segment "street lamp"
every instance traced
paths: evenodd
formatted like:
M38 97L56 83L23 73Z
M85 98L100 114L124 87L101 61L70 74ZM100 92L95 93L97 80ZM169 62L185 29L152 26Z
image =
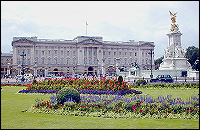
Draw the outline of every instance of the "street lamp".
M37 74L37 60L35 60L34 63L34 80L36 78Z
M25 80L24 75L24 71L23 64L24 56L26 56L26 54L24 54L24 50L20 56L22 56L22 72L21 73L22 77L21 81L24 81Z
M73 70L74 76L75 78L75 70L76 68L74 63L73 66Z
M100 75L99 68L99 60L97 58L97 77L101 76Z
M152 55L151 56L151 73L150 77L153 78L152 69L152 57L154 53L152 48L151 50L150 48L150 52L148 54Z

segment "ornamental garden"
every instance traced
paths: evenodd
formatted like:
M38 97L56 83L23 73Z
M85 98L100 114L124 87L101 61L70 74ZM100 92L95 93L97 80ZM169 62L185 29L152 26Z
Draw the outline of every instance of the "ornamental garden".
M179 98L175 98L171 95L154 97L146 95L143 95L143 91L134 90L139 88L140 90L147 89L159 89L163 88L186 89L192 88L199 89L199 82L183 83L148 83L144 80L139 80L135 83L129 84L124 82L122 77L119 77L115 79L103 79L99 80L95 78L91 79L80 79L76 78L60 79L52 79L40 81L33 80L33 82L26 85L26 89L21 90L17 93L47 93L51 94L50 100L36 99L32 99L36 102L25 112L33 113L37 113L56 114L61 115L84 116L96 117L111 118L139 118L162 119L199 119L199 95L194 95L189 98L185 99Z

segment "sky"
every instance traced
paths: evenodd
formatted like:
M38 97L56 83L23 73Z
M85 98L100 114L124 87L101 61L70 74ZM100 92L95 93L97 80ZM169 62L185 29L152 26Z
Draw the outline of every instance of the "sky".
M199 1L1 1L1 52L8 53L12 50L12 44L13 37L33 37L35 36L39 39L61 39L72 40L78 36L86 36L86 20L87 22L87 36L99 36L103 37L103 41L124 41L135 40L135 42L142 41L155 42L154 58L156 59L164 55L164 51L168 45L168 37L166 34L170 33L171 22L169 10L173 13L177 12L176 17L176 24L179 24L179 29L182 34L181 39L181 45L184 50L190 46L194 46L199 48Z

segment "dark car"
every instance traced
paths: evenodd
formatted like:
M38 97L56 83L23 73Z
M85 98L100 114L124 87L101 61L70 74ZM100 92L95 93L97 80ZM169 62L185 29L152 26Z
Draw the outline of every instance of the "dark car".
M49 75L44 78L46 80L50 80L55 77L51 75Z
M173 78L169 75L159 75L155 78L150 79L150 82L165 82L168 83L166 82L172 83L173 82Z

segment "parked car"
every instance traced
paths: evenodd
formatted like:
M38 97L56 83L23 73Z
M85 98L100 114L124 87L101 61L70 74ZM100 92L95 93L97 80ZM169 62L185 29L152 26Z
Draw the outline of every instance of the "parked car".
M50 80L55 77L51 75L49 75L44 78L46 80Z
M150 81L151 82L168 82L172 83L173 82L173 78L169 75L159 75L155 78L151 78Z

